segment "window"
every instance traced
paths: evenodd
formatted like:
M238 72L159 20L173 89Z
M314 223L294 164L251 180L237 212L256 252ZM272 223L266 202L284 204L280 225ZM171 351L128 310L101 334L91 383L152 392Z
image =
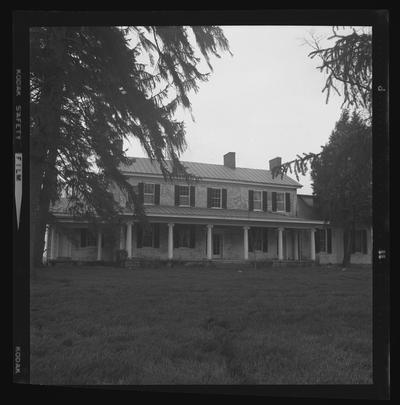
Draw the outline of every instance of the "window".
M143 198L144 204L154 204L155 202L155 184L147 183L144 184L143 193Z
M142 244L143 247L153 247L153 242L154 236L153 227L151 226L147 227L146 227L143 229Z
M276 195L276 211L284 212L285 210L285 194L282 192L277 192Z
M326 230L324 230L318 229L317 231L316 238L318 239L319 249L320 251L325 252L327 251L326 246Z
M178 246L181 247L190 247L190 236L191 236L190 232L190 228L187 226L180 226L178 232Z
M146 247L150 247L159 248L159 237L160 231L158 223L154 223L146 226L141 226L143 225L138 224L136 228L137 230L137 247L139 248Z
M211 208L221 208L222 206L221 189L210 188L211 196Z
M258 233L257 232L254 238L254 240L253 247L254 245L254 250L259 251L263 250L262 249L262 239L260 234Z
M366 254L367 252L367 235L366 230L356 230L353 237L353 253L362 253Z
M80 231L80 247L90 247L97 246L97 239L93 233L89 230L85 228L82 228Z
M261 211L262 209L262 192L260 191L254 191L253 194L253 209Z
M194 248L195 246L195 225L190 225L176 224L174 227L174 248L178 248L182 247L187 248Z
M180 186L179 189L179 205L182 206L190 206L190 190L189 186Z
M316 230L315 239L316 253L323 252L328 253L332 253L332 232L330 228L326 228L328 229L318 229Z

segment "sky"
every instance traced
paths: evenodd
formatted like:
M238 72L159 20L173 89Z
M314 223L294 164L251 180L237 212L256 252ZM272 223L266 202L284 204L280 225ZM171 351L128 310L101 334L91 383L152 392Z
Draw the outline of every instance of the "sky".
M313 49L304 40L310 38L311 33L328 36L331 32L331 27L283 26L223 26L223 31L228 40L233 56L222 54L220 59L214 57L211 61L213 71L208 82L201 83L198 93L191 93L190 98L194 122L189 112L179 112L178 116L185 121L187 149L181 156L181 160L208 163L223 164L223 155L228 152L236 152L236 166L260 169L269 169L269 160L279 156L283 162L295 159L297 154L312 152L319 153L322 145L326 144L333 129L340 116L343 98L333 93L326 105L326 94L322 92L327 76L318 70L319 60L307 57ZM142 157L146 155L138 142L132 141L124 145L129 156ZM299 177L299 182L304 186L297 191L302 194L312 194L311 178L307 175Z

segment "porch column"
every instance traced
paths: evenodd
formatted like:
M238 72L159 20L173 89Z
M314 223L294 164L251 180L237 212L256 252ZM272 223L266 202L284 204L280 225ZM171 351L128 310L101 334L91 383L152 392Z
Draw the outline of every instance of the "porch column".
M278 228L278 260L283 260L283 234L284 228L280 228L282 227Z
M293 234L294 236L293 240L294 244L294 260L299 260L299 251L298 236L298 232L297 230L293 230Z
M97 260L100 261L102 257L102 232L100 231L98 231L97 238Z
M250 227L246 226L244 228L243 226L244 234L244 253L244 259L247 260L248 260L248 231Z
M207 259L210 260L212 259L212 231L213 225L209 224L207 226Z
M128 254L128 258L131 258L132 256L132 222L128 222L127 225L126 245L126 249Z
M120 228L120 242L119 247L120 249L124 249L124 225L121 225Z
M312 262L313 260L314 262L316 258L315 249L315 231L317 231L313 228L314 229L310 229L310 250L311 254L310 254Z
M53 258L54 260L54 249L55 239L54 232L54 228L53 226L49 226L48 233L48 259L52 260Z
M173 231L174 223L168 223L168 259L171 260L173 259Z
M51 226L50 229L50 259L52 259L52 260L56 258L56 231L54 226Z

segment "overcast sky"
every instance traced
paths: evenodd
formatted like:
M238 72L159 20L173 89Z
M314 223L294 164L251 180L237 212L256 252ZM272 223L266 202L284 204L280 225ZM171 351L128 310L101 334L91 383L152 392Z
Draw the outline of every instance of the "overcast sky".
M199 92L190 96L195 123L188 112L183 115L187 130L187 150L181 156L182 160L208 163L223 164L223 154L231 151L236 152L236 166L241 167L268 169L268 160L280 156L283 162L291 160L304 152L318 153L322 145L326 143L340 115L341 97L332 94L328 104L325 103L325 93L321 92L325 82L326 76L318 70L319 60L309 58L308 54L312 49L303 42L313 32L318 35L331 33L330 27L282 26L226 26L222 28L228 39L233 56L225 53L221 59L211 59L214 70L208 82L200 84ZM126 145L130 156L146 156L140 145L134 141ZM312 194L311 182L309 176L299 178L303 186L298 193Z

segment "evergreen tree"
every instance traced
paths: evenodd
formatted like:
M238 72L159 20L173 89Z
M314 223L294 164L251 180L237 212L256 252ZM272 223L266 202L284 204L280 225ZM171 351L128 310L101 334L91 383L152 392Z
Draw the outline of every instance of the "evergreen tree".
M324 146L320 155L312 161L311 169L311 175L313 182L313 193L316 200L316 204L323 218L344 229L344 253L343 266L347 265L349 262L354 231L357 226L371 226L372 220L372 135L371 127L362 120L358 114L354 113L350 116L348 112L344 111L329 139L328 143Z
M306 41L314 50L307 55L311 58L317 57L322 61L318 69L327 75L324 87L321 92L326 92L326 101L327 103L332 92L344 97L342 107L356 111L361 118L369 125L372 119L372 34L370 30L360 29L355 29L349 34L340 33L339 27L332 27L332 35L326 40L333 41L331 46L325 47L321 46L321 40L313 36L311 40ZM320 154L311 152L297 155L296 159L284 163L273 172L274 176L287 174L288 171L295 174L296 178L307 173L311 163Z
M31 264L37 266L41 264L46 223L51 221L50 204L59 198L62 191L66 189L70 212L75 215L88 215L112 222L120 211L111 191L113 184L126 193L129 205L139 217L143 217L143 210L133 188L118 169L121 163L130 164L121 147L123 139L137 137L150 158L157 162L166 178L179 176L190 177L178 158L186 147L184 123L175 119L174 114L178 106L190 109L189 92L198 90L199 82L208 80L210 74L200 72L199 67L204 59L210 67L210 56L218 56L218 51L229 51L227 40L219 27L180 27L32 27L30 34L30 61L31 127L30 139L31 175ZM135 40L134 46L130 46L129 37ZM147 57L149 64L142 62Z

